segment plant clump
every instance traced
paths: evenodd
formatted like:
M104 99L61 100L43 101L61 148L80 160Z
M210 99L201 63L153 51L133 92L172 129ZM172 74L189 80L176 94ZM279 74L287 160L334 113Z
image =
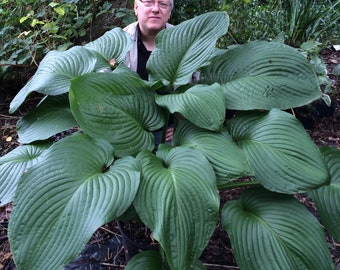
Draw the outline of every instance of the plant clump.
M295 194L304 194L315 200L324 228L339 241L339 175L340 153L338 149L316 146L301 123L285 110L306 105L322 96L314 68L299 50L277 42L257 41L221 50L216 47L216 41L228 31L229 18L226 12L208 12L159 33L155 49L148 62L149 81L145 81L124 66L124 59L131 46L130 36L117 27L96 40L83 46L75 46L63 52L51 51L46 55L32 79L24 86L11 102L10 112L14 113L32 92L38 92L44 96L38 106L17 123L20 146L0 158L0 199L2 205L12 201L14 206L9 225L9 238L14 259L18 269L59 269L76 257L95 231L105 223L115 220L137 219L150 229L161 249L139 253L130 260L125 269L204 269L200 257L214 231L219 218L230 239L237 264L243 269L334 269L321 223L296 199ZM155 147L153 131L163 128L165 133L168 114L173 114L175 121L174 137L170 144L162 143ZM246 187L239 199L220 204L219 192L238 186ZM52 144L51 138L56 134L75 127L80 130ZM226 116L226 110L235 110L237 114L229 120ZM200 82L193 82L192 75L198 71L200 75ZM110 59L116 59L115 67L110 66ZM113 70L107 73L98 72L104 68ZM240 177L248 181L239 182Z

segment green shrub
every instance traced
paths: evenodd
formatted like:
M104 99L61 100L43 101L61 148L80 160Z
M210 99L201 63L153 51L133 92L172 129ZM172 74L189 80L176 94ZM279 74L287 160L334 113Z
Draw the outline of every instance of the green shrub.
M282 30L284 11L279 3L282 1L275 1L271 0L267 1L249 0L251 1L237 0L225 0L220 8L230 14L231 22L228 34L228 38L226 41L226 45L235 44L241 44L256 40L267 40L276 37Z
M340 0L335 1L327 0L329 1L306 0L290 0L283 2L283 8L286 10L285 25L286 43L295 47L300 47L302 43L311 40L317 41L327 45L329 43L339 38L340 34L335 29L339 27L340 21Z
M76 44L79 44L85 37L85 42L89 42L91 38L92 29L94 20L105 13L111 13L123 19L131 15L125 7L118 8L114 8L113 4L103 0L98 1L86 0L71 0L57 1L41 0L37 1L29 0L18 0L14 1L2 0L0 11L1 20L0 21L0 45L3 49L0 52L0 59L1 73L5 73L9 67L14 66L24 65L28 66L33 64L37 66L43 57L51 50L56 50L63 51Z
M9 239L17 269L59 269L79 254L98 227L112 220L120 220L127 210L133 208L140 219L152 232L160 247L160 252L150 251L139 254L130 261L125 269L205 269L199 258L214 231L219 217L230 238L235 257L241 269L306 269L311 270L334 269L323 228L315 217L294 195L305 194L313 198L317 206L323 225L336 239L340 240L339 178L340 151L336 149L317 147L298 120L282 110L307 104L321 97L318 81L311 65L298 50L280 43L261 41L252 42L226 50L217 49L215 45L218 38L227 32L229 21L226 12L211 12L196 17L158 34L156 46L147 64L151 80L145 81L124 66L124 59L132 44L130 36L117 27L85 46L76 46L62 52L52 51L46 55L32 79L11 102L10 110L15 113L31 92L36 91L46 96L35 109L17 123L20 146L0 159L0 201L4 204L13 200L14 205L9 224ZM156 150L152 132L161 128L166 132L166 123L170 112L175 116L175 131L171 144L161 143ZM220 206L219 191L239 187L246 188L239 199ZM76 126L80 131L53 144L49 139L58 133ZM192 73L201 71L201 81L196 84L192 84ZM232 119L225 120L226 109L239 111ZM117 66L111 67L108 61L116 59ZM100 73L103 68L113 68L112 72Z
M175 0L174 2L175 6L174 10L172 12L171 19L171 23L175 24L175 25L179 24L184 21L205 13L211 11L216 11L220 9L220 4L215 0L204 1L200 0Z
M267 40L276 39L279 35L285 43L295 47L299 47L303 43L310 40L318 41L326 45L332 42L338 42L340 36L339 32L340 18L340 1L294 0L285 1L277 0L259 1L261 0L251 0L247 1L241 0L224 0L220 9L227 11L230 15L231 19L231 24L229 30L229 38L226 45L234 43L242 44L254 40L264 39Z
M1 9L1 17L5 19L1 23L1 34L2 46L4 49L1 53L2 64L10 65L21 64L30 64L35 63L37 65L45 54L50 50L59 49L66 49L72 45L74 40L86 33L84 27L88 24L91 19L91 13L85 16L79 15L77 4L64 2L62 3L41 0L39 1L3 1ZM82 14L87 14L87 10Z

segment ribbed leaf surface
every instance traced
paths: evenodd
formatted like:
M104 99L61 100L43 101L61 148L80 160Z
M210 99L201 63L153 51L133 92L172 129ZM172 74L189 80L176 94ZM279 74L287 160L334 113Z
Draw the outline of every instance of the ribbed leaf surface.
M243 193L238 201L231 201L226 203L222 210L222 224L230 236L233 252L240 269L254 270L297 269L316 270L329 269L333 269L333 264L321 226L315 217L302 204L292 197L287 195L273 193L261 188L252 189L248 189Z
M330 184L308 193L316 203L317 209L323 224L327 229L332 236L338 241L340 241L340 179L340 151L336 149L328 147L322 147L321 150L324 157L331 176L331 180Z
M103 35L97 39L85 45L85 48L93 50L97 52L102 55L105 59L109 61L109 60L114 59L118 64L124 63L126 56L127 52L131 49L132 45L132 41L130 36L124 31L120 28L117 27L107 32Z
M137 191L140 179L139 167L134 159L130 157L117 161L112 165L114 152L110 144L103 140L94 140L84 135L73 135L57 142L49 150L40 163L33 166L20 180L14 202L14 206L9 226L9 237L15 262L19 270L44 269L59 269L79 254L96 229L107 222L116 218L125 212L131 204Z
M17 110L19 106L23 103L26 97L32 92L38 92L47 95L59 95L68 92L71 79L79 75L88 73L93 71L97 61L96 57L88 50L80 46L76 46L65 52L53 51L49 52L40 63L39 68L32 78L19 92L12 101L10 105L10 111L11 113Z
M30 93L34 91L48 95L59 95L68 92L70 84L70 80L74 77L92 72L99 68L109 66L108 61L114 58L117 63L123 63L126 55L132 45L131 39L121 28L114 28L103 35L94 41L84 46L76 46L66 51L52 51L47 54L41 62L37 71L29 82L23 87L10 104L10 113L16 111Z
M252 175L253 171L244 154L236 145L232 140L231 136L224 130L218 133L198 128L186 121L181 121L172 140L172 144L192 147L200 151L209 161L213 167L217 178L217 185L220 186L227 183L231 180L246 175Z
M179 94L163 95L157 96L156 101L158 105L169 108L168 109L171 113L178 112L194 124L202 128L213 130L220 130L225 118L225 102L222 90L219 84L214 84L210 86L206 85L195 85L183 93Z
M255 172L256 180L269 190L286 193L306 192L326 184L329 180L329 174L323 157L317 146L313 142L300 122L290 114L274 109L267 113L253 112L240 114L228 122L227 128L234 141L244 152Z
M240 110L263 109L279 108L284 109L301 106L321 97L318 82L312 67L304 56L295 49L285 45L273 42L266 42L253 42L233 48L215 58L212 62L202 73L203 82L209 83L218 82L223 86L227 104L227 108Z
M217 38L226 33L229 25L229 16L224 12L210 12L186 21L172 28L167 29L159 33L156 40L156 49L153 51L147 64L147 68L149 72L151 80L157 80L161 81L166 85L170 84L179 85L184 85L191 81L192 74L202 66L209 64L209 60L213 55Z
M141 184L134 202L134 205L142 221L152 230L153 237L159 241L166 254L171 269L189 269L191 265L195 263L205 247L215 228L218 216L219 200L216 185L215 175L211 166L201 153L196 150L186 147L180 147L172 148L169 146L161 144L157 153L157 157L150 152L146 151L139 154L137 158L141 161L142 167L142 177Z
M123 73L118 74L110 73L97 73L95 74L89 74L79 77L72 81L70 92L70 101L72 113L82 129L88 134L93 137L106 139L113 145L118 156L133 155L143 149L148 149L152 150L154 147L153 131L163 126L164 120L162 111L156 104L153 90L149 87L139 78Z
M68 97L68 95L62 94L64 95L52 96L47 96L37 107L37 108L30 112L17 122L17 129L19 138L19 142L26 144L30 143L34 141L43 140L47 139L54 135L58 133L69 129L76 126L77 124L71 112Z
M6 155L0 158L0 205L6 204L12 201L14 195L16 190L18 181L24 172L25 172L32 166L38 162L40 156L49 145L45 145L42 144L38 145L30 145L20 146L16 148L10 152Z
M162 258L160 253L156 251L152 251L148 250L149 251L144 251L136 255L130 260L129 259L128 263L124 269L127 270L134 270L138 269L145 270L158 270L163 269L162 266ZM203 264L199 261L198 261L189 269L196 270L204 270L206 269Z

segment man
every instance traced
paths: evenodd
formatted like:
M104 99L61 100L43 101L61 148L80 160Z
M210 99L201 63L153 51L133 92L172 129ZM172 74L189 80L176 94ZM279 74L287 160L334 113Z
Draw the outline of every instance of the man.
M135 14L138 20L124 28L124 31L130 34L133 41L133 46L127 56L125 64L131 69L139 74L142 78L146 80L149 78L145 67L151 53L155 47L155 40L158 33L162 30L173 26L166 22L168 22L174 5L172 0L157 1L139 0L135 0L134 7Z
M127 55L125 63L130 69L138 73L143 80L148 80L148 74L146 69L146 65L151 53L155 47L155 42L157 34L162 30L166 28L173 27L172 25L168 23L174 5L173 0L152 1L146 0L135 0L134 7L135 14L138 20L124 28L123 30L129 33L133 41L133 47ZM173 127L168 127L165 140L170 141L173 135ZM161 139L161 130L154 132L155 140L155 144L158 145Z

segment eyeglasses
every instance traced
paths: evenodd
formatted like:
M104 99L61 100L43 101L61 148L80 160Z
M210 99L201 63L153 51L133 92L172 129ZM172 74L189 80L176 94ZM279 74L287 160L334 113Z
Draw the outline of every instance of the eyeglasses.
M148 0L138 0L146 7L151 7L155 6L157 2ZM167 10L170 6L170 4L163 2L158 2L158 5L160 9Z

